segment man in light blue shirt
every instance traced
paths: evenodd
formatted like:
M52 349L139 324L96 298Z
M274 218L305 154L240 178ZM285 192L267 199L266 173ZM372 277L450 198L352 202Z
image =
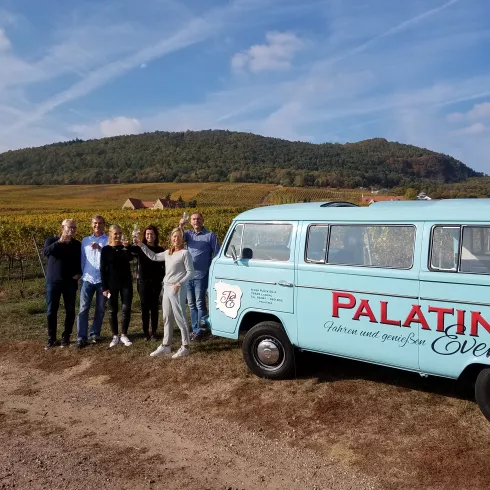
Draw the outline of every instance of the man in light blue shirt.
M219 243L215 234L204 227L204 220L201 213L193 213L190 219L190 223L193 229L184 231L184 235L187 247L192 257L195 274L193 280L188 281L187 286L187 301L191 315L192 329L191 339L196 340L201 340L208 333L200 328L200 319L208 314L206 303L206 297L208 285L209 270L213 257L217 255L219 251ZM186 223L186 219L181 219L179 225L182 229Z
M80 292L80 305L77 326L77 347L82 348L86 346L88 341L88 328L89 312L94 294L96 295L95 308L95 313L90 332L90 339L91 343L96 343L100 336L105 309L106 299L103 295L100 271L100 260L102 248L108 244L108 236L104 233L105 221L103 217L99 215L95 215L92 219L92 226L94 233L90 236L85 237L82 241L81 252L82 274L82 284Z

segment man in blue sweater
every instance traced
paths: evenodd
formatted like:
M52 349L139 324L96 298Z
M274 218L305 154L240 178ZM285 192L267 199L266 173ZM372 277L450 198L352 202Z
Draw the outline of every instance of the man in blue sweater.
M78 280L81 276L81 243L74 238L76 231L76 221L66 218L62 223L62 232L60 236L46 239L44 246L44 254L48 259L46 275L47 328L48 332L48 341L45 347L46 350L55 346L57 335L57 315L61 296L63 296L65 311L64 329L61 340L61 347L68 347L75 319L75 308L76 292L78 288Z
M92 217L92 228L94 232L92 235L83 238L81 246L81 256L82 278L80 294L80 303L77 326L77 347L82 348L86 346L88 341L88 331L89 313L92 301L95 293L95 312L90 332L90 343L96 343L100 337L103 319L105 311L106 299L103 295L102 283L100 269L100 260L102 248L108 244L108 236L104 233L105 221L101 215L96 215Z
M215 234L204 227L204 219L201 213L196 212L191 215L190 223L193 230L184 230L187 220L184 218L180 220L179 225L183 232L188 250L192 257L195 274L194 279L187 282L187 300L191 316L192 328L191 340L196 341L202 340L209 332L200 328L200 319L208 314L206 303L206 299L208 286L209 270L213 257L218 254L220 246L217 238Z

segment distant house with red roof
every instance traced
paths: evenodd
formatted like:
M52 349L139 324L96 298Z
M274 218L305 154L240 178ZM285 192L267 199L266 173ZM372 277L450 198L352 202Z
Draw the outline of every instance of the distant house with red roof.
M160 209L178 208L182 208L186 206L186 204L184 201L180 201L158 198L155 202L151 201L142 201L141 199L133 198L129 198L123 203L122 209L129 209L133 210L140 209L151 209L155 210Z
M122 209L134 209L132 210L139 209L144 209L148 207L143 203L143 201L142 200L134 198L128 198L124 203L122 207Z
M186 203L183 201L177 201L168 199L158 198L156 202L154 204L153 209L157 209L176 208L180 208L185 207Z

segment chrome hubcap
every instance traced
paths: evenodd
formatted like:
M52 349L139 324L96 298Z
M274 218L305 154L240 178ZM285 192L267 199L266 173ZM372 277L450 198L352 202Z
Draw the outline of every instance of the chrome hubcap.
M257 347L257 356L259 361L265 365L270 366L276 365L279 360L280 356L280 350L278 346L270 339L260 341Z

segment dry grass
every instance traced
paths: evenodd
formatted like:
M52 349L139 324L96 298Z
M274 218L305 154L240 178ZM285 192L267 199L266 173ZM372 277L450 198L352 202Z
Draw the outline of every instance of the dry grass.
M348 201L357 204L361 204L362 191L358 189L339 189L317 188L285 187L277 188L268 194L264 201L267 204L279 204L291 202L314 201Z
M28 210L47 210L56 211L61 209L78 211L87 210L110 210L121 209L122 205L128 197L139 198L143 200L155 200L159 197L164 197L167 193L171 193L171 199L177 199L180 195L185 200L192 200L202 189L216 184L189 183L189 184L159 183L145 184L95 185L38 186L0 186L0 205L4 210L14 212L24 212Z
M328 457L336 459L377 478L386 488L445 488L484 489L490 477L490 469L487 463L490 456L490 425L480 413L475 403L459 394L457 383L436 378L423 379L415 374L321 355L299 354L297 360L297 378L289 381L273 382L260 379L250 374L245 367L238 343L222 339L213 340L196 345L191 356L177 363L167 359L152 359L147 354L155 347L143 341L137 332L140 322L138 312L134 314L132 332L135 343L131 349L107 350L107 343L88 348L82 352L58 349L47 353L41 348L44 337L44 315L34 308L28 313L14 291L4 289L0 305L3 314L0 319L0 357L24 358L28 364L47 371L60 371L77 366L86 358L98 359L90 366L90 375L103 383L117 384L126 390L161 390L168 396L184 400L192 413L205 412L213 416L236 421L251 430L288 441L293 446L310 448ZM28 291L33 305L41 302L42 283L34 281ZM103 330L108 335L107 324Z
M214 206L218 203L229 206L257 206L267 201L269 195L275 191L278 187L273 185L263 184L224 184L211 187L204 187L196 197L197 202L201 205L206 206Z
M337 200L349 200L359 203L361 194L359 190L351 189L285 188L269 184L196 183L150 183L144 184L40 186L0 186L0 206L4 213L24 213L28 211L99 211L120 209L128 197L139 198L146 201L151 201L170 193L173 200L181 196L186 201L196 199L199 206L244 206L251 207L263 204L279 204L283 202Z

